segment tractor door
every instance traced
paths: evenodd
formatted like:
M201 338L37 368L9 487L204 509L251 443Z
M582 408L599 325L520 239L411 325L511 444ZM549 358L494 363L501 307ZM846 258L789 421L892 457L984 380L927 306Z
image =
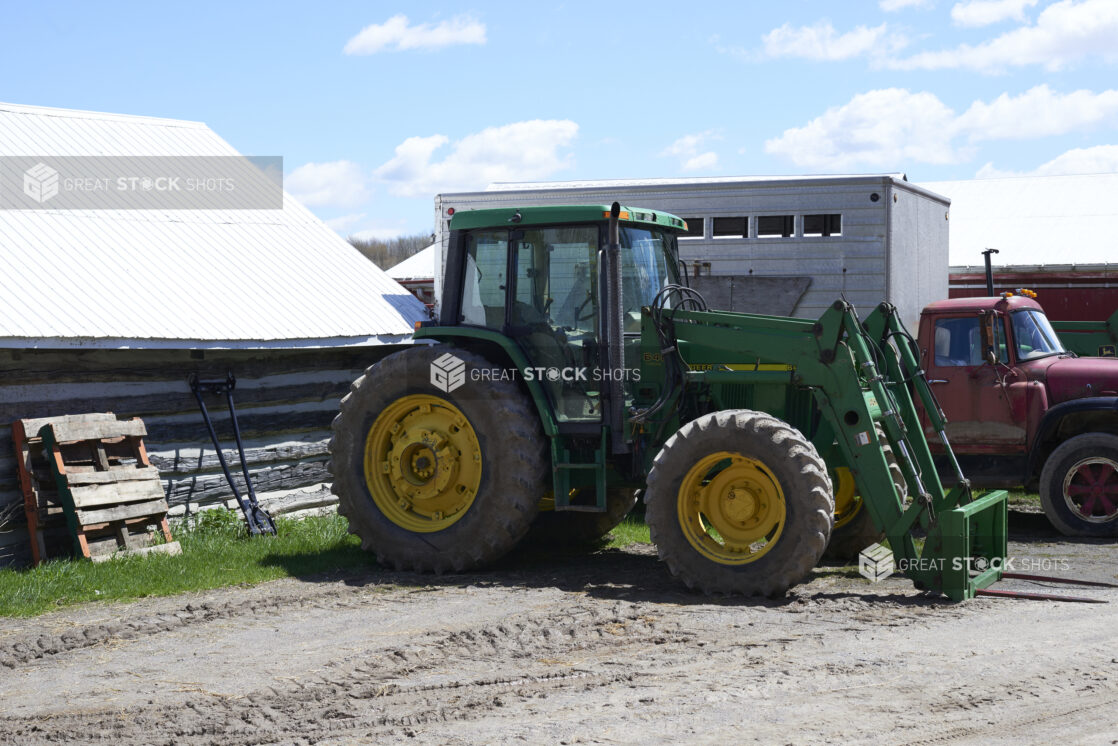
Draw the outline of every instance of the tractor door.
M551 399L558 422L597 422L601 420L600 380L598 375L599 349L597 331L596 261L600 238L599 225L587 224L512 230L509 236L514 282L510 298L508 333L521 346L534 368L529 374L537 378Z

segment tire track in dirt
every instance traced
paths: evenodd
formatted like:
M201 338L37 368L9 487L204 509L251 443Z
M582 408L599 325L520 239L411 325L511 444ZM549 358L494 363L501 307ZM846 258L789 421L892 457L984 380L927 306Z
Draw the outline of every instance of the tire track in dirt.
M239 617L269 614L282 609L315 607L330 608L343 608L368 602L368 593L359 588L339 588L333 585L300 589L298 593L282 594L262 599L256 598L237 601L187 603L178 610L126 619L115 622L78 627L59 633L18 636L13 640L0 645L0 666L11 669L34 660L60 655L85 648L170 632L185 627Z
M0 732L30 743L64 740L76 733L97 733L117 742L176 743L265 743L359 732L364 735L402 736L400 730L423 724L478 717L503 705L502 697L532 698L554 689L591 689L631 681L637 674L631 671L603 671L563 660L573 655L582 660L632 646L652 644L687 645L694 635L630 604L616 603L607 607L584 605L541 613L516 614L494 627L475 627L445 632L427 632L410 644L378 650L357 663L333 661L326 670L305 680L265 687L238 698L212 694L180 706L153 705L141 708L0 720ZM492 672L485 676L464 675L480 669Z
M1039 742L1046 740L1047 734L1037 730L1038 726L1052 725L1069 718L1077 718L1080 722L1097 717L1099 713L1112 711L1118 702L1118 685L1106 684L1101 690L1088 693L1075 693L1074 699L1059 700L1053 704L1050 697L1045 700L1037 700L1013 709L1022 711L1015 717L1007 717L1004 711L1000 713L997 722L982 719L983 710L988 707L1005 709L1006 705L992 697L981 698L965 709L972 711L965 726L956 724L933 726L933 734L923 733L921 738L906 742L913 746L932 746L961 741L974 741L982 738L995 743L1032 741ZM1100 743L1118 743L1118 730L1109 735L1109 741L1099 740ZM1098 722L1098 735L1106 737L1106 723Z

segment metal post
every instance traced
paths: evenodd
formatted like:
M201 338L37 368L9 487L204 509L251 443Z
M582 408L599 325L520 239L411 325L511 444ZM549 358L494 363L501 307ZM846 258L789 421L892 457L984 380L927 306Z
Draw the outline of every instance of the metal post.
M987 295L990 297L994 297L994 287L991 260L991 254L999 253L999 250L991 248L987 248L982 252L984 256L987 291Z

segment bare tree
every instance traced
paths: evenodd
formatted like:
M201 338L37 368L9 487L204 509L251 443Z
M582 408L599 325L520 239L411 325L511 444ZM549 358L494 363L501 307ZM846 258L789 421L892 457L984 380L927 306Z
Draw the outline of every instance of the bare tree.
M351 236L347 240L353 246L382 269L387 269L399 263L430 245L435 240L431 234L416 234L418 235L402 236L385 241L380 239L363 239Z

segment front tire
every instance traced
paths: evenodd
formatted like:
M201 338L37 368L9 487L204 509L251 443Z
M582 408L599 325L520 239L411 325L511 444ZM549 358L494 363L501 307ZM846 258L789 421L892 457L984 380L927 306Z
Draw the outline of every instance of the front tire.
M1106 433L1087 433L1070 438L1055 449L1045 463L1040 480L1040 495L1043 508L1050 522L1063 534L1072 536L1105 537L1118 536L1118 435Z
M812 444L795 428L769 415L749 410L725 410L705 415L683 426L665 444L655 460L646 484L646 520L661 559L688 587L710 593L776 596L807 577L825 550L832 530L834 502L825 464Z
M538 415L529 397L512 382L498 379L482 382L466 380L447 393L431 383L432 364L450 352L469 369L498 367L479 355L442 345L409 348L384 358L353 383L334 421L330 470L334 477L333 492L339 496L339 512L349 520L350 532L359 535L364 549L374 551L381 564L403 570L427 572L463 571L487 564L505 555L525 534L536 513L539 494L545 489L548 461Z

